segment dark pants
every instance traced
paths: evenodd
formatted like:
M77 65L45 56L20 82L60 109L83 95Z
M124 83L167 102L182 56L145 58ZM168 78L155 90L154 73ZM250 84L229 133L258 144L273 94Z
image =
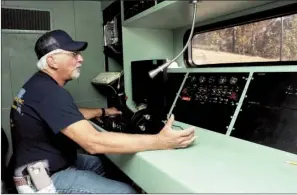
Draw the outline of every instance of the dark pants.
M62 171L56 173L51 177L58 193L88 193L86 194L95 193L95 194L102 193L110 193L117 194L124 193L133 194L138 193L132 187L124 183L106 178L105 176L104 178L105 172L101 161L99 157L88 155L82 154L78 154L77 162L75 167L70 167Z

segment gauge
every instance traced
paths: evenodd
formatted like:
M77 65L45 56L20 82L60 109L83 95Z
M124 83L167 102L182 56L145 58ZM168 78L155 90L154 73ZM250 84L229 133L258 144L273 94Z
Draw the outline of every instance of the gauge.
M236 77L231 77L230 81L230 85L231 84L233 85L237 83L238 78Z
M212 76L210 77L209 77L208 81L210 84L215 82L215 78Z
M226 83L227 80L226 77L220 77L219 82L219 84L223 84Z
M199 81L200 83L204 83L206 79L204 76L200 76Z

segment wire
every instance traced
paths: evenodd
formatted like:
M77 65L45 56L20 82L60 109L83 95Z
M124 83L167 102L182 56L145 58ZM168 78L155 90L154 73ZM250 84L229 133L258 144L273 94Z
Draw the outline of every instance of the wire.
M115 93L115 95L117 95L117 91L110 85L106 85L108 86L112 88L112 89Z
M185 46L181 52L172 60L171 60L170 64L171 63L177 59L185 50L188 46L188 45L190 42L192 38L193 33L195 24L196 13L197 7L197 1L193 1L194 6L193 19L192 23L191 32L189 36L188 40Z
M183 130L185 129L180 126L176 125L172 125L173 127L177 127L181 129L182 130Z
M171 62L166 63L166 67L163 67L161 70L164 68L168 67L168 66L178 58L179 58L182 53L184 53L184 52L187 48L192 38L195 24L196 16L197 5L198 1L196 0L193 1L194 7L193 18L191 30L188 40L186 44L182 50L175 58L170 61Z

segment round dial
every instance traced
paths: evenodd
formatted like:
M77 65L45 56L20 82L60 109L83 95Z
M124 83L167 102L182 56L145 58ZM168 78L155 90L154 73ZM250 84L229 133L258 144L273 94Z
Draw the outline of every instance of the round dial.
M233 85L237 83L238 79L237 77L231 77L230 82L230 84L234 84Z
M215 78L211 76L210 78L209 76L208 82L211 84L215 82Z
M200 76L199 81L200 83L204 83L206 79L204 76Z
M220 77L219 82L219 84L223 84L226 83L227 80L226 77Z

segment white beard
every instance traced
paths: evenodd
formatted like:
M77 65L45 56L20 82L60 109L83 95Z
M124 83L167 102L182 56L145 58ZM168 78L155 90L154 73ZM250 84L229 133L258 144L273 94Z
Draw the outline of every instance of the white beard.
M78 64L76 67L75 71L74 69L71 75L71 77L73 80L79 78L80 74L80 70L81 64Z

